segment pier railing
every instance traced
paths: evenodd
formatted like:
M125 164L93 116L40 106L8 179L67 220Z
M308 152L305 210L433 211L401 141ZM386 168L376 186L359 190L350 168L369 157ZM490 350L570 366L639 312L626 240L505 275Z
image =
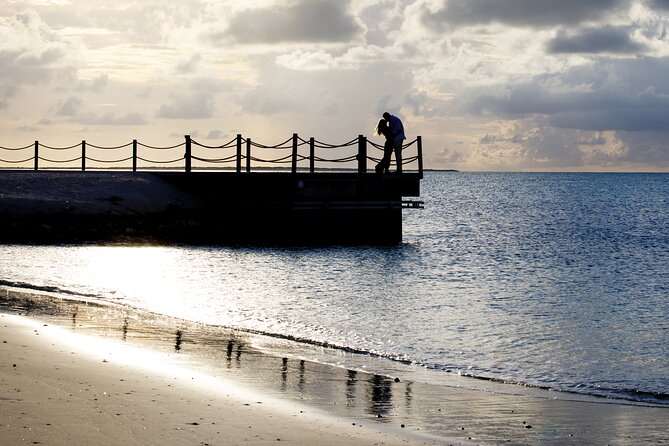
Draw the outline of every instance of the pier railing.
M295 133L285 141L272 145L261 144L239 134L229 142L218 145L207 145L199 142L186 134L183 142L170 146L153 146L134 140L126 144L114 146L99 146L86 141L65 147L50 146L39 142L22 147L0 147L0 169L67 170L97 170L108 168L137 171L160 168L182 169L186 172L201 169L214 169L230 170L239 173L272 168L293 172L312 172L335 169L340 170L352 170L362 174L375 171L372 163L377 164L383 156L383 146L367 140L365 136L361 135L343 144L332 144L319 141L314 138L304 139ZM398 172L423 174L422 138L419 136L403 145L400 167L396 165L395 155L392 156L392 162Z

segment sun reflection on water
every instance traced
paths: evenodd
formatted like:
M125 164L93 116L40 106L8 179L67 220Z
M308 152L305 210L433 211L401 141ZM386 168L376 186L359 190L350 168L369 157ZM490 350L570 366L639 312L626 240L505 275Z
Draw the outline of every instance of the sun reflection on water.
M80 273L85 281L110 290L111 297L130 301L155 310L165 310L175 306L180 307L184 301L188 299L189 286L190 282L187 278L187 272L184 266L184 253L178 249L162 247L89 247L78 251L81 257Z

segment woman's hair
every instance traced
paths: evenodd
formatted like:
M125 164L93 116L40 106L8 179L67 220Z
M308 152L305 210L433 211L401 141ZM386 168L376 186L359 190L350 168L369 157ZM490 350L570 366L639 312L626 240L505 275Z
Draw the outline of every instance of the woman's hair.
M385 135L385 133L387 130L387 122L383 119L381 119L377 125L376 131L377 129L377 135Z

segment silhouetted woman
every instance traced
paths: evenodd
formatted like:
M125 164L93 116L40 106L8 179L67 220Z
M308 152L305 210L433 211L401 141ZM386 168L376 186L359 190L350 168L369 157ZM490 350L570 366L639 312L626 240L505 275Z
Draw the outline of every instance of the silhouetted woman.
M377 135L382 135L385 137L384 150L384 154L382 159L375 168L376 173L388 173L389 170L391 157L393 150L392 132L388 125L387 121L385 119L381 119L377 126Z

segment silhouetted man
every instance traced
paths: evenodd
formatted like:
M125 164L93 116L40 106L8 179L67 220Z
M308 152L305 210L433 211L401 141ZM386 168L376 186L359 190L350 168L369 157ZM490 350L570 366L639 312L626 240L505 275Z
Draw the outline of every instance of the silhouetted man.
M398 117L386 112L382 115L387 122L390 129L392 141L396 159L398 173L402 173L402 150L403 142L406 138L402 121Z

